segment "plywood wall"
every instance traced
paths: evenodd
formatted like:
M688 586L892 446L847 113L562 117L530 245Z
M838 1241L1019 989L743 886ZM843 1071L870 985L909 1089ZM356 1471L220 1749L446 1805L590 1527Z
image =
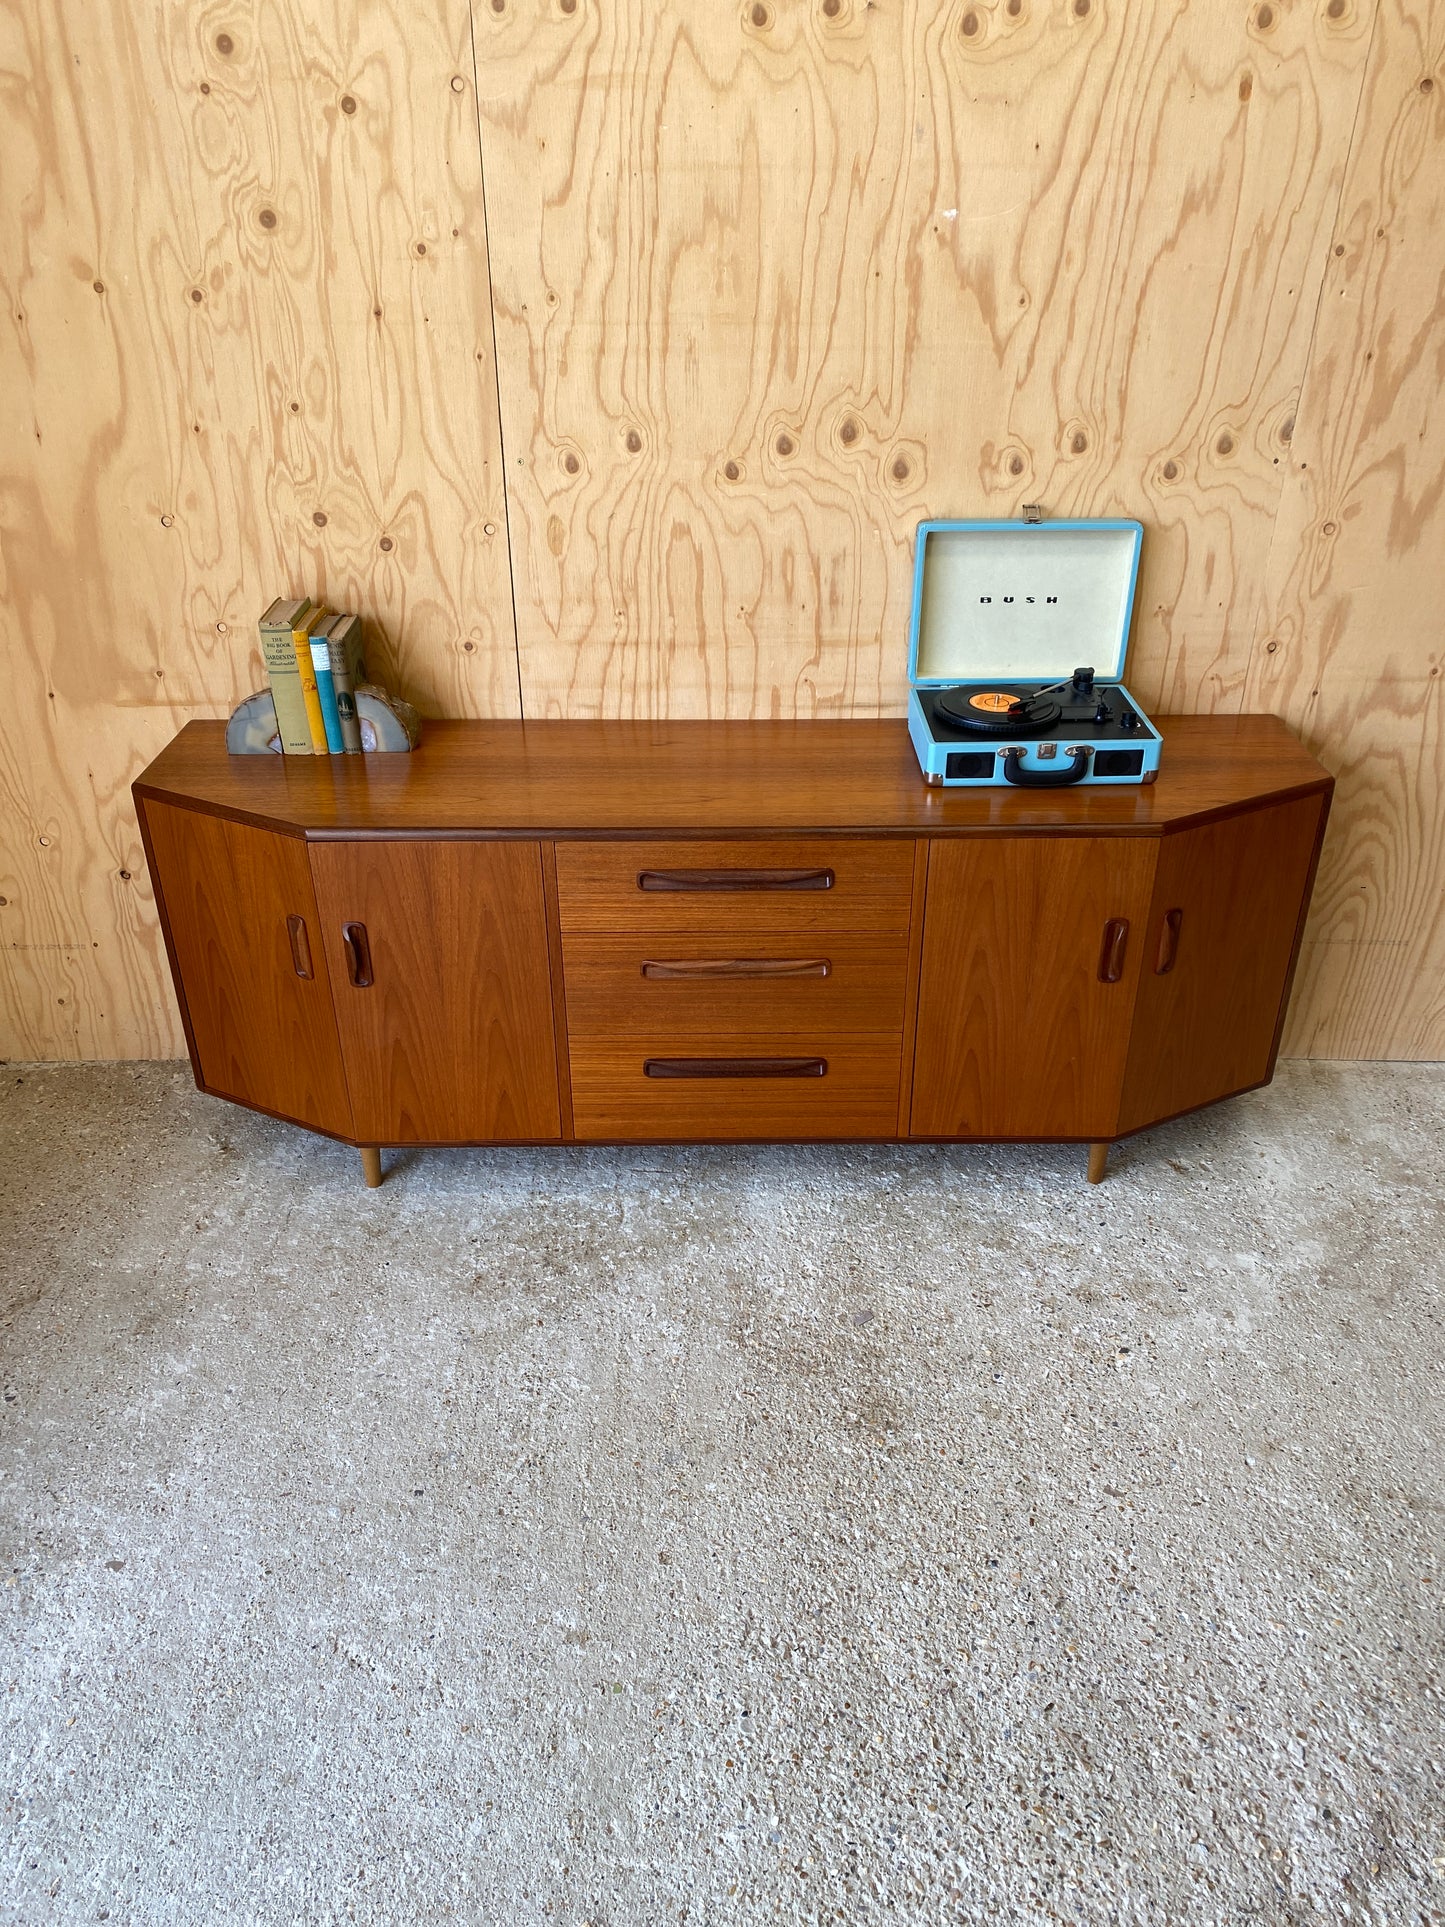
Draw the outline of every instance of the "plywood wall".
M925 514L1139 514L1148 532L1131 681L1159 709L1280 709L1342 779L1290 1037L1312 1054L1445 1056L1445 845L1438 601L1445 569L1441 292L1445 10L1438 0L993 0L753 0L713 9L685 0L181 0L14 0L0 27L0 640L14 697L0 762L0 936L9 1055L146 1055L180 1047L126 789L135 770L185 716L218 713L261 679L253 619L272 593L318 589L370 616L383 671L435 714L851 715L902 712L913 525Z

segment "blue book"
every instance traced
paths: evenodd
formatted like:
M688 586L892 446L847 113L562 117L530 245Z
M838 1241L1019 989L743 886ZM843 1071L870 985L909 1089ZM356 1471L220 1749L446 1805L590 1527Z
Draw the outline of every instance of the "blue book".
M328 749L330 754L343 754L344 745L327 637L331 624L338 619L333 617L313 630L311 636L311 653Z

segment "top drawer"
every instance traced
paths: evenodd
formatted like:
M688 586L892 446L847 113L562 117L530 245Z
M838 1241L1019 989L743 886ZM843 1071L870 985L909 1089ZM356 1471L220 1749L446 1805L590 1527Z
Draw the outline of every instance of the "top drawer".
M557 843L556 862L562 931L793 931L834 929L862 933L905 933L909 926L914 848L912 840L851 840L813 838L760 841Z

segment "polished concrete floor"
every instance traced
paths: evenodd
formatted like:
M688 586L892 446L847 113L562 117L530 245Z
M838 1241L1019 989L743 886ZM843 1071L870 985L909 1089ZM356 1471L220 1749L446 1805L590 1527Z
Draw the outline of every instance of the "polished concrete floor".
M1133 1141L1092 1191L1078 1149L862 1147L408 1154L368 1193L354 1153L196 1094L183 1067L0 1068L0 1251L3 1273L4 1922L265 1923L1057 1922L1419 1922L1445 1919L1444 1495L1445 1069L1285 1065L1274 1088Z

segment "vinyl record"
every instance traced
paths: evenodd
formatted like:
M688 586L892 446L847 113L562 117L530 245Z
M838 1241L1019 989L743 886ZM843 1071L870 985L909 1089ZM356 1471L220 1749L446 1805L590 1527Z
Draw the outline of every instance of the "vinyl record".
M1060 719L1060 705L1041 697L1021 694L1017 691L965 687L938 692L934 700L935 714L945 722L959 728L994 734L1015 734L1022 728L1046 728Z

